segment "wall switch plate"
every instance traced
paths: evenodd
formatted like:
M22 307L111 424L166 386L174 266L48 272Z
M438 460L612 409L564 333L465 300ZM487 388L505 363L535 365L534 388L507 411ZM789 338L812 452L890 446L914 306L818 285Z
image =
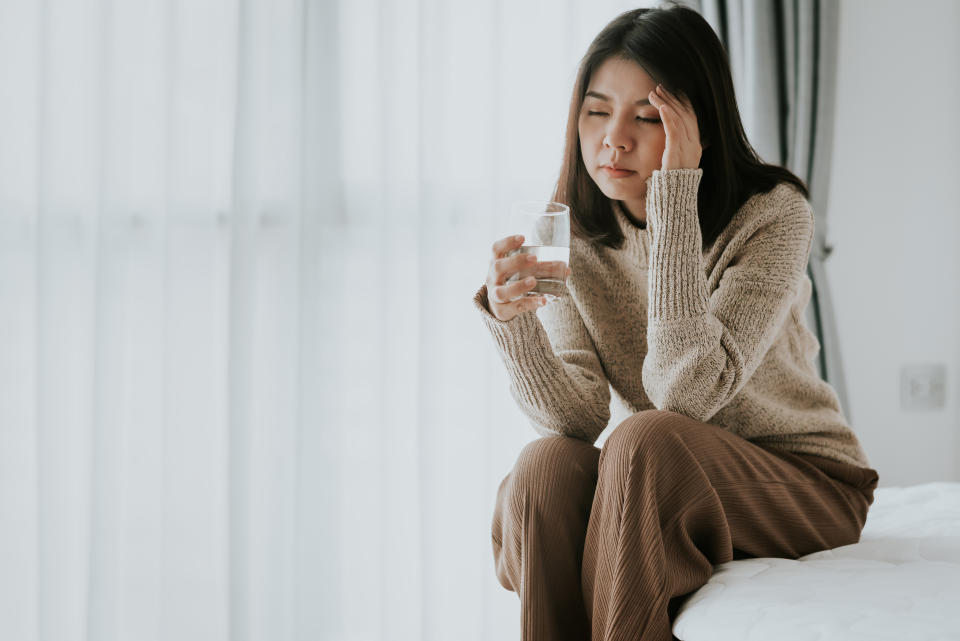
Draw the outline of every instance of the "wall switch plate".
M941 409L945 406L946 392L946 368L944 364L911 364L901 366L901 408L907 410L922 410Z

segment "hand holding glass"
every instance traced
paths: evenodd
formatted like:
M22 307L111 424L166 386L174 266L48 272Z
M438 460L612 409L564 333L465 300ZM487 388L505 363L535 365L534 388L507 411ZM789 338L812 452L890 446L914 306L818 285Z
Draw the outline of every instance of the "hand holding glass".
M569 247L569 210L564 204L543 201L531 203L516 203L511 209L509 220L504 220L515 231L523 231L523 235L510 235L494 242L486 284L489 312L500 321L510 321L521 313L530 310L566 294L566 280L570 273L568 265Z
M570 232L569 206L561 203L546 201L527 201L513 204L511 208L511 222L524 239L523 245L508 252L507 256L522 254L535 256L536 260L524 265L507 280L508 284L531 276L537 279L534 287L513 300L528 296L542 296L549 302L567 294L566 280L568 272Z

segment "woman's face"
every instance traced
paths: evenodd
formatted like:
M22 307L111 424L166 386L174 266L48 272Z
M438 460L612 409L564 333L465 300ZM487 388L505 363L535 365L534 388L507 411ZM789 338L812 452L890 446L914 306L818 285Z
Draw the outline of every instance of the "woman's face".
M581 153L589 175L608 198L622 201L635 220L645 221L646 182L654 170L660 168L666 140L658 109L649 103L648 95L657 85L639 64L619 58L610 58L595 70L591 78L579 117L578 125ZM629 173L610 171L610 165L631 171Z

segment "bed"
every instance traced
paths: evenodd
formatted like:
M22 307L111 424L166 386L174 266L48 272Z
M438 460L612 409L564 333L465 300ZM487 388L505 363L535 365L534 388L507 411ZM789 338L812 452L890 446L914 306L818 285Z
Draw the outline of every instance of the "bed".
M737 560L716 566L710 581L689 597L674 619L673 634L683 641L875 641L887 639L901 641L935 641L960 640L960 483L937 482L905 487L878 488L859 543L811 554L796 560L767 558Z

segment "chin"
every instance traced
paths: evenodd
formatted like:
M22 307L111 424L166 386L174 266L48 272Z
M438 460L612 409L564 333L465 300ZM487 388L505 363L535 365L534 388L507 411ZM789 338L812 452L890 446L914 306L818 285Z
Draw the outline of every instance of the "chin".
M611 189L603 185L598 185L598 186L605 197L615 200L622 200L623 198L621 193L617 190Z
M626 200L643 198L645 194L643 193L638 193L638 190L626 190L618 187L618 186L605 183L600 183L598 185L602 193L609 198L617 200Z

